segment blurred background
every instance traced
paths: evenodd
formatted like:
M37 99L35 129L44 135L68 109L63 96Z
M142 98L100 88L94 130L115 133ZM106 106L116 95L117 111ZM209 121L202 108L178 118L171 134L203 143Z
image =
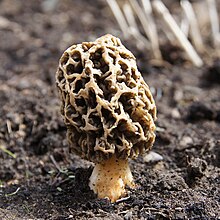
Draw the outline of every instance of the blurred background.
M156 0L151 1L121 0L37 0L0 0L0 219L95 219L173 219L219 219L220 147L220 93L219 26L220 0L207 0L188 1ZM113 205L106 200L97 200L87 186L92 164L74 155L69 155L66 137L66 130L59 112L60 106L55 81L55 74L60 56L69 46L86 41L92 41L107 33L117 36L128 49L136 56L139 69L150 88L156 101L158 111L157 130L157 138L153 150L160 155L151 161L140 158L130 162L138 188L129 194L126 200Z

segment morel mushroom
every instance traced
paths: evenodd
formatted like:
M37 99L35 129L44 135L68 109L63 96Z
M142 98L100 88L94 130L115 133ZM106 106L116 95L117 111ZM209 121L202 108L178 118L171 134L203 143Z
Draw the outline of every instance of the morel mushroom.
M145 82L137 68L135 58L131 52L124 47L119 39L111 35L105 35L92 42L85 42L69 47L61 57L56 75L56 81L62 103L61 106L61 113L67 128L67 136L70 149L75 153L83 158L95 163L95 167L90 178L89 187L101 198L107 197L113 202L125 194L125 186L134 187L134 181L128 163L128 158L135 158L139 155L149 150L153 145L155 138L155 130L156 108L155 103L148 86Z

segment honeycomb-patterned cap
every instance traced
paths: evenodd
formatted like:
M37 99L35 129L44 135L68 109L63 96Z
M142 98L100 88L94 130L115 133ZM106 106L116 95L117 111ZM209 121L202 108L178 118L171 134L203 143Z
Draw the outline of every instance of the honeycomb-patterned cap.
M114 153L119 158L125 159L138 157L139 153L143 153L151 148L155 139L155 130L156 108L155 103L148 86L141 75L137 68L136 61L132 53L123 46L120 39L108 34L99 38L93 42L85 42L69 47L63 54L59 62L59 66L56 75L56 81L61 101L61 110L67 129L67 136L69 144L71 150L85 159L95 162L100 162L111 157Z

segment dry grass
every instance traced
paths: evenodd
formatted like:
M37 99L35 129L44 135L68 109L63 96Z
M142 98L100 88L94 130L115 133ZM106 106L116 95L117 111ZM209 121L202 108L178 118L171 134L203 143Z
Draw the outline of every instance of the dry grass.
M195 66L199 67L203 65L202 57L207 54L208 49L214 50L215 57L220 55L220 42L219 19L216 0L208 0L192 3L188 0L181 0L180 3L174 2L175 6L177 3L178 14L172 14L171 12L173 8L168 8L174 5L171 4L166 5L162 0L126 0L122 1L110 0L106 0L112 11L122 31L123 35L127 38L129 37L134 39L139 44L143 45L145 49L147 49L151 51L153 55L152 59L162 60L160 46L164 43L164 38L172 44L176 44L184 50L188 58ZM204 16L204 8L207 12L207 16ZM162 32L166 34L164 36L157 34ZM207 33L211 33L211 35L207 35Z

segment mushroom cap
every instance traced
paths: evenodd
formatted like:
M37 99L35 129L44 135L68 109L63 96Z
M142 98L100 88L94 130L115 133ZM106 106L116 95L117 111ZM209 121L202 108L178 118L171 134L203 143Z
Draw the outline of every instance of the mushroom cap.
M137 157L141 153L148 151L152 146L155 140L155 130L156 108L154 100L148 86L141 75L137 68L136 61L134 55L122 45L121 40L109 34L99 38L93 42L85 42L69 47L63 54L59 62L59 66L56 75L56 81L61 101L61 113L67 128L67 136L70 148L74 152L83 158L97 163L109 158L114 154L119 158L124 159Z

